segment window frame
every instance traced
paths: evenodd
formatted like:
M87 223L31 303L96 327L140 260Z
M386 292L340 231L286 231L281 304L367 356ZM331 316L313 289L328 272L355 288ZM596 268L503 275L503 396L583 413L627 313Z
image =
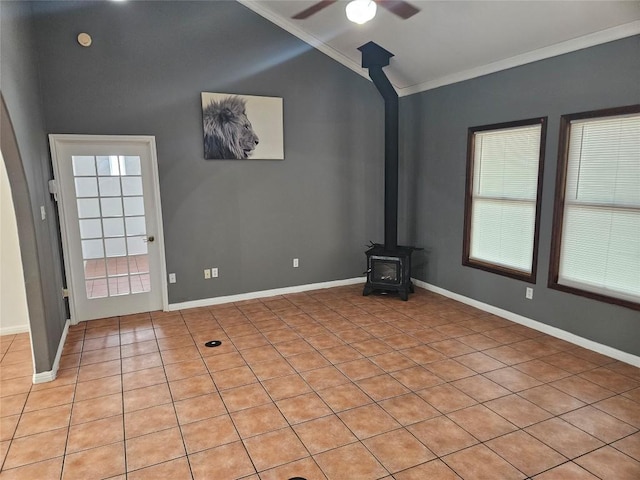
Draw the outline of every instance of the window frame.
M616 305L622 306L636 310L640 310L640 303L580 288L559 283L560 260L562 248L562 238L564 222L564 218L570 139L571 122L575 120L595 119L640 113L640 104L595 110L578 113L562 115L560 121L556 183L554 198L554 203L548 287L552 289L585 297Z
M467 154L464 222L463 245L463 265L534 284L536 283L540 226L542 192L548 116L520 120L473 127L468 128L467 145ZM476 259L470 257L472 221L472 211L474 179L475 133L496 130L509 129L534 125L540 125L540 140L537 179L532 254L531 273L524 271Z

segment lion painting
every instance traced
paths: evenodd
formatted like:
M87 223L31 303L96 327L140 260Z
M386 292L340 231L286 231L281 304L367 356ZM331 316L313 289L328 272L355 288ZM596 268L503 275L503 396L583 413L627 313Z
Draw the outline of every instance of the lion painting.
M212 100L203 110L204 134L204 145L205 159L246 159L250 157L259 143L259 139L246 115L246 101L238 96L229 96L218 101Z

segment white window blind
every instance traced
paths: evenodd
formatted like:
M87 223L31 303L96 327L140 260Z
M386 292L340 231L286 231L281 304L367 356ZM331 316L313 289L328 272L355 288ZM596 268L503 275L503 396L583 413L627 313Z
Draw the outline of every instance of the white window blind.
M559 284L634 302L640 303L640 114L571 121L570 126L564 211L558 279Z
M471 224L469 258L526 273L532 273L541 135L542 125L538 124L497 130L475 132L474 136L472 201L471 206Z

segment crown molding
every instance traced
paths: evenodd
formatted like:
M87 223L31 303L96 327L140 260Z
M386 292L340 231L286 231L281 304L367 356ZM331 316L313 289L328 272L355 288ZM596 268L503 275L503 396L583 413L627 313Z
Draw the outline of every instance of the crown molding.
M546 59L628 37L640 34L640 20L628 23L558 43L519 55L485 65L442 77L418 84L400 88L396 84L394 87L400 97L406 96L475 78ZM241 4L276 25L363 77L370 80L366 71L359 63L355 62L319 39L301 29L283 17L274 14L261 5L258 0L236 0Z
M559 43L475 68L456 73L416 85L398 89L399 96L405 96L460 82L546 59L584 49L601 44L640 34L640 20L628 23Z

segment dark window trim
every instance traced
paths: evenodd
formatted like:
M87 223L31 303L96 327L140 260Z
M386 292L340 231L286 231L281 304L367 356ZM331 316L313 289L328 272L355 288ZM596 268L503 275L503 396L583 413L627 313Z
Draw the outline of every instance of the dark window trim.
M537 273L540 217L546 140L547 116L468 128L467 149L467 162L465 192L464 230L463 243L463 254L462 265L505 276L530 283L535 284ZM541 125L539 161L535 209L536 207L535 219L531 273L470 258L471 213L472 209L473 187L475 133L487 131L521 127L532 125Z
M630 301L565 285L558 283L564 213L566 190L566 182L568 163L568 153L571 121L594 118L601 118L640 113L640 104L627 106L589 111L561 116L558 151L556 183L554 199L554 206L548 286L549 288L637 310L640 310L640 304Z

